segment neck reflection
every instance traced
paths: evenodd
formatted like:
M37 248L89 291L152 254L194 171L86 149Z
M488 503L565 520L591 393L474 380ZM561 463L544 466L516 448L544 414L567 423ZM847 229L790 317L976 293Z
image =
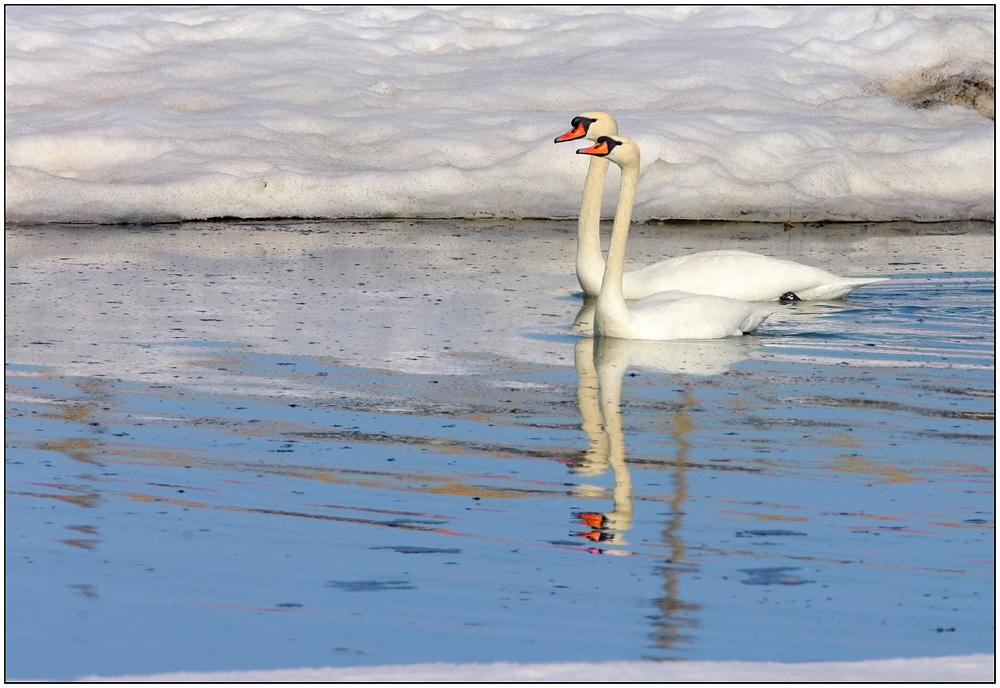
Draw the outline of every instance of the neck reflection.
M612 470L615 480L612 511L603 513L585 512L574 515L590 529L577 535L595 543L588 551L597 554L629 555L625 533L632 528L634 500L632 478L627 462L623 416L621 409L623 378L630 366L677 376L680 397L664 417L664 434L670 437L674 452L665 461L672 476L673 490L667 499L668 515L661 536L669 554L657 569L663 577L663 595L656 601L659 611L653 635L657 648L668 649L692 638L684 630L697 626L697 619L693 615L700 605L682 601L679 590L681 575L698 569L687 558L682 534L685 502L688 497L688 481L686 473L691 462L696 415L692 412L699 404L695 396L697 376L722 374L737 362L749 358L756 345L747 338L733 338L725 340L650 342L635 340L583 337L575 345L575 362L578 378L577 394L583 429L588 436L588 445L573 470L580 475L593 476ZM593 301L581 308L573 329L581 335L592 328Z

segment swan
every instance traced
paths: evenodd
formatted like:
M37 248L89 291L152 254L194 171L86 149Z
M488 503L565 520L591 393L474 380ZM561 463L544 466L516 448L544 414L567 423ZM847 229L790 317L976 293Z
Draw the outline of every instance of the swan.
M844 278L824 270L796 262L738 250L713 250L669 259L623 275L623 291L626 300L638 299L663 291L676 290L734 298L749 301L784 301L837 299L864 285L888 280L885 278ZM591 160L585 183L578 224L577 276L585 296L596 296L600 291L604 267L599 234L601 200L608 167L607 161L595 156ZM556 143L584 138L596 141L602 136L615 136L619 131L614 117L607 113L594 111L583 113L572 120L573 129L554 139Z
M638 147L632 140L622 136L601 136L592 147L578 149L577 153L604 157L621 167L621 183L608 256L594 313L594 332L596 336L629 339L664 340L685 339L716 339L752 331L769 316L788 306L766 306L714 295L693 294L677 290L656 293L627 305L623 291L623 277L626 245L638 179L640 156Z

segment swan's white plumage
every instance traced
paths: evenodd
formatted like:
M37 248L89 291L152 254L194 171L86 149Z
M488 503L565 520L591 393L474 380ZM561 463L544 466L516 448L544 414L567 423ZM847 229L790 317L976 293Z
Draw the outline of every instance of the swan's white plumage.
M634 300L667 290L684 290L692 293L721 296L749 301L775 301L790 291L803 300L822 300L837 299L864 285L884 281L888 278L845 278L812 266L744 251L730 250L714 250L669 259L623 275L623 292L626 300ZM599 237L601 201L608 168L605 160L595 156L591 161L585 183L578 224L577 277L586 296L595 296L600 292L604 269ZM593 121L583 130L586 138L595 141L602 136L615 136L618 131L617 121L608 113L593 111L578 116Z
M725 297L695 294L677 291L670 291L654 294L627 305L627 317L601 317L600 296L595 314L595 335L628 339L659 340L692 339L717 339L732 336L738 336L754 330L769 316L789 306L767 306Z
M750 301L763 301L776 300L787 292L792 292L803 300L824 300L841 298L860 286L883 281L888 278L844 278L818 268L791 261L738 250L714 250L670 259L624 275L625 299L631 299L662 291L677 289L700 294L723 296Z
M621 187L608 256L595 308L594 335L627 339L664 340L683 339L714 339L739 335L753 330L770 315L786 306L768 306L720 296L696 294L675 290L660 292L627 304L622 290L625 250L638 178L640 154L637 145L625 136L600 137L597 146L579 151L604 156L622 168Z

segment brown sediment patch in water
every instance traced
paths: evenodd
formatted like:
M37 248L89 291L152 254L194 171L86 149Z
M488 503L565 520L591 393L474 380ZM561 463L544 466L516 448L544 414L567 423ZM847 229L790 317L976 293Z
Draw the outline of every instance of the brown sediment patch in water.
M338 515L313 513L284 509L275 509L243 506L231 504L213 504L181 500L142 493L124 491L121 495L134 501L144 503L166 504L186 508L196 508L264 515L293 517L313 520L388 528L399 530L438 534L506 544L517 543L523 545L544 546L537 541L490 536L477 533L463 532L428 524L397 520L386 521Z
M62 453L74 459L85 463L96 464L101 463L91 456L95 449L96 445L95 441L87 438L66 438L68 439L47 441L39 443L38 448L42 450L58 452ZM67 419L61 417L57 419Z
M720 513L726 514L735 517L739 520L753 520L775 522L807 522L813 520L811 517L795 516L782 514L766 513L761 513L737 510L721 510Z
M99 542L98 540L84 539L63 539L58 542L72 546L87 550L95 550Z
M886 521L900 521L902 518L891 516L878 515L860 511L844 512L824 511L820 513L824 516L843 516L847 517L868 519Z
M559 459L561 455L577 452L560 447L547 447L534 449L491 443L451 439L432 436L411 435L390 433L364 432L352 430L340 431L339 430L291 432L285 434L286 437L309 440L345 442L367 444L390 444L396 446L423 446L438 452L450 454L475 454L489 456L493 458L518 458Z
M922 385L921 388L931 392L979 398L995 398L995 391L991 389L962 388L927 385Z
M154 495L146 493L123 491L121 495L135 502L163 504L185 508L194 508L296 517L310 519L378 526L447 534L451 534L450 530L431 526L395 521L382 521L370 519L295 511L293 510L250 507L228 504L217 505Z
M4 494L15 496L26 496L47 499L56 499L87 508L97 508L101 498L98 493L87 489L72 486L56 485L51 485L53 488L73 491L78 493L69 495L16 490L7 489Z
M75 405L67 407L57 412L41 414L44 417L54 420L58 420L72 422L84 422L93 415L94 407L90 404L83 404L81 405Z
M939 470L946 472L965 473L972 473L993 474L994 470L992 466L984 466L961 461L949 460L945 460L940 462ZM944 436L941 434L937 434L938 437Z
M861 399L817 395L815 396L804 397L808 402L822 405L854 407L907 412L923 416L964 420L985 421L994 422L996 413L987 411L954 411L943 409L935 409L879 400Z
M86 451L100 456L105 463L140 463L231 471L319 481L324 483L437 494L447 494L494 498L515 498L567 493L565 483L542 484L532 480L532 486L494 486L470 484L454 474L418 472L349 469L324 466L274 464L266 461L247 461L208 457L201 453L120 442L107 442L88 439L70 439L38 443L40 448L66 453ZM302 439L426 447L441 454L475 454L498 458L519 458L552 459L554 451L573 453L565 449L534 450L498 444L459 441L433 437L371 433L330 431L284 433ZM53 495L19 492L7 493L58 498L79 503L96 497ZM513 481L508 476L481 476L492 480ZM173 500L179 506L198 506L194 503L179 504L185 500Z
M860 474L879 477L885 482L893 484L901 483L918 482L923 479L911 475L906 471L891 465L869 461L858 456L839 456L837 460L837 471Z
M167 503L171 505L186 508L201 508L210 506L204 503L174 498L166 498L144 493L130 492L121 492L122 495L134 501L144 503Z
M521 491L513 490L505 490L480 486L472 486L455 483L451 484L446 484L419 490L426 493L460 496L480 497L487 498L516 498L525 496Z
M263 461L243 461L221 458L211 458L195 452L167 451L157 448L125 443L95 442L93 448L100 451L102 458L120 463L150 463L154 465L179 466L311 480L333 484L436 494L448 494L495 498L513 498L559 494L565 494L568 488L561 482L545 483L530 480L531 486L509 486L499 487L471 484L451 473L436 474L425 472L390 471L337 468L323 466L275 464ZM437 446L433 438L422 438L438 452L451 447L453 453L473 453L466 448L447 445ZM55 495L16 492L11 494L27 494L72 500L81 498ZM196 507L198 503L175 499L171 502L179 506ZM481 476L493 480L516 481L508 476ZM551 458L549 454L539 453L535 458ZM510 452L498 452L499 457L511 456ZM149 500L162 501L162 498L149 496ZM466 475L465 479L475 479L474 475ZM132 498L142 502L143 497L137 496ZM387 440L395 437L387 434Z
M832 437L810 438L814 443L820 446L824 446L847 449L848 448L860 448L864 444L856 438L846 435L837 435Z

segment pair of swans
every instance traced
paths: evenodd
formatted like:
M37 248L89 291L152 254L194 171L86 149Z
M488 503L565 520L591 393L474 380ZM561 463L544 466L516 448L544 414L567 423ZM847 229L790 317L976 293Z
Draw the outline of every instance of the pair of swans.
M584 188L578 227L577 275L586 296L598 296L594 320L595 335L630 339L710 339L733 336L752 331L769 316L785 307L748 303L752 301L835 299L863 285L881 281L885 278L843 278L818 268L748 252L732 250L707 251L664 261L637 271L624 273L625 249L638 178L640 156L638 147L631 139L617 134L617 123L610 114L590 111L572 119L572 130L554 139L556 143L585 137L596 143L576 152L593 156ZM619 165L623 174L607 262L602 258L599 235L600 207L609 161Z

